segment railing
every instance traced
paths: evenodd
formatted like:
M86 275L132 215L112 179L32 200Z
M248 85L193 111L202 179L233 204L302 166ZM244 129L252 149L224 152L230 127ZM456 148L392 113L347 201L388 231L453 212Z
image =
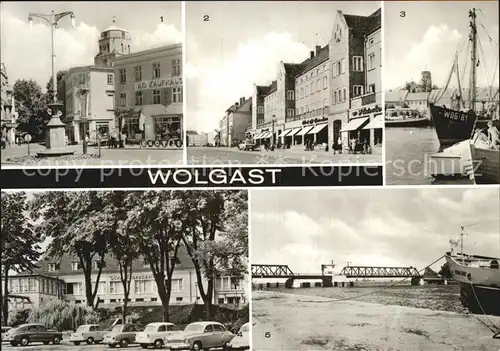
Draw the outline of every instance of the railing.
M374 92L372 93L366 94L362 96L361 97L362 105L366 105L368 104L375 103L376 101L376 93Z
M286 122L308 119L310 118L323 116L329 113L329 107L324 107L319 109L318 109L290 117L286 117Z

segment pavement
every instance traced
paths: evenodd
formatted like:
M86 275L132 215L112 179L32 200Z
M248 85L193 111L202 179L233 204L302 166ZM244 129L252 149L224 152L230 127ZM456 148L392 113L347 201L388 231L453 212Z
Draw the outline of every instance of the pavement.
M317 151L308 151L293 149L276 149L273 151L241 151L236 148L218 147L187 147L187 163L191 165L224 165L272 165L295 164L354 164L359 163L368 164L382 164L382 155L376 154L333 154L333 152Z
M87 155L83 155L83 145L73 145L67 146L67 149L75 152L73 156L66 156L46 158L39 158L35 157L37 152L45 150L45 146L35 143L29 145L30 156L28 156L28 145L10 146L1 150L1 164L3 169L12 168L17 168L24 166L48 167L57 166L67 167L98 166L106 167L113 166L143 166L158 165L162 166L175 165L183 165L183 148L178 149L148 148L142 148L138 146L128 146L125 148L115 148L101 147L99 157L99 148L94 146L87 147Z

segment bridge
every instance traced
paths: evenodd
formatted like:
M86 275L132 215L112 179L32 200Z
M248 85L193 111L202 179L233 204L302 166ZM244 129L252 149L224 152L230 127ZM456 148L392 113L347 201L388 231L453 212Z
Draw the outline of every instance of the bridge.
M339 274L345 276L349 278L403 278L420 277L421 275L416 268L412 267L381 267L359 266L345 266Z
M324 287L329 287L333 286L332 280L332 276L321 274L312 274L308 273L302 274L293 273L291 269L286 265L279 265L257 264L252 264L251 266L252 278L286 278L285 287L292 287L295 280L309 280L322 279Z

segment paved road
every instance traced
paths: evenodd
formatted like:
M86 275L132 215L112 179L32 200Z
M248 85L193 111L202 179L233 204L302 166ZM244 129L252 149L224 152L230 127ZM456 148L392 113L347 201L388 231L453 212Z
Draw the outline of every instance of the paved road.
M138 345L134 344L130 345L126 348L114 347L116 348L111 348L106 344L95 344L91 345L83 344L76 346L68 341L63 340L60 345L44 345L41 343L34 343L29 345L25 347L20 346L14 347L7 343L2 343L1 348L2 350L17 351L76 351L74 350L83 351L125 350L144 350ZM216 348L212 351L222 350L222 348ZM148 348L151 350L154 348ZM166 348L163 349L167 350Z
M68 146L68 149L75 151L74 157L68 156L53 158L35 158L34 156L39 151L44 150L45 147L39 144L30 144L30 155L33 157L28 157L28 146L26 145L8 147L1 150L1 158L2 168L25 166L63 166L67 167L92 166L126 166L171 165L183 165L183 149L168 149L150 148L130 147L119 149L112 149L105 147L101 147L101 154L99 158L99 149L96 147L89 147L85 159L82 153L82 145L76 145Z
M278 149L274 151L241 151L236 148L212 147L187 147L187 160L188 164L199 165L215 165L228 164L237 165L242 164L271 165L294 164L328 164L333 163L340 164L367 163L373 163L382 164L382 155L345 154L335 155L331 152L317 151L289 150L284 150Z

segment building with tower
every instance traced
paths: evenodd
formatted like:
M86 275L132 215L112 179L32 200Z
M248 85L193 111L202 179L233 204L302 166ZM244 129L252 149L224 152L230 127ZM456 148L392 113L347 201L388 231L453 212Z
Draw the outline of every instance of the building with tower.
M131 37L127 30L119 28L114 25L115 21L113 19L113 25L107 29L101 32L100 37L98 42L99 46L99 51L94 60L94 64L97 66L112 67L112 62L115 58L124 56L131 53L130 43L131 45Z
M432 83L431 72L429 71L422 71L421 74L421 79L422 91L425 92L430 92L432 89Z

